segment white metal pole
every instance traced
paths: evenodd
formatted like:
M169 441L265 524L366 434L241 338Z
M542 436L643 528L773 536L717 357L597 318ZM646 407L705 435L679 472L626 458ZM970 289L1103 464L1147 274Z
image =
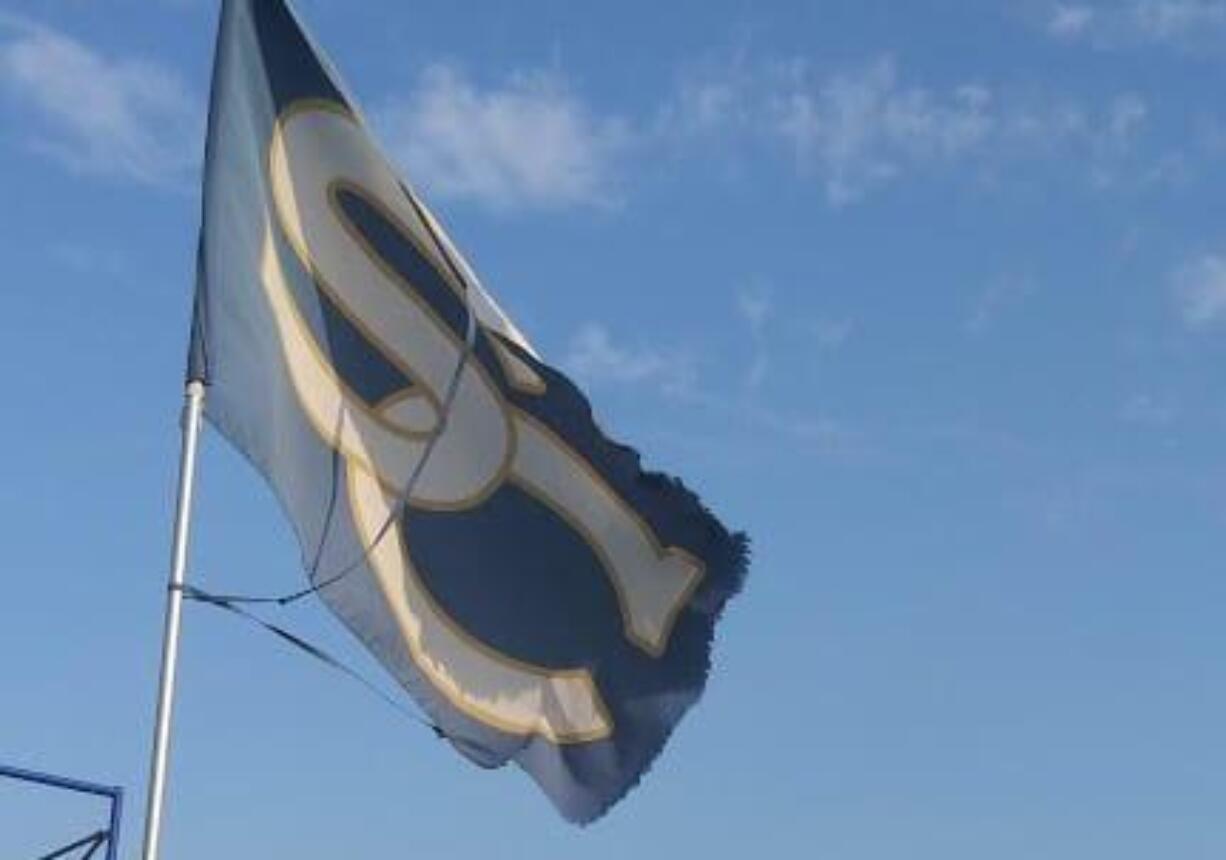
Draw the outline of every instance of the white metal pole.
M171 569L166 608L159 693L151 763L145 824L143 855L144 860L155 860L159 857L163 810L173 711L184 586L188 551L197 452L205 392L203 382L193 380L187 384L182 424L182 443L171 561Z

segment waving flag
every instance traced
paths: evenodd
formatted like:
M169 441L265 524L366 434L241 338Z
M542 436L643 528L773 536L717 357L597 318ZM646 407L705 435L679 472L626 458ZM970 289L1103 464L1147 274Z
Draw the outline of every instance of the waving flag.
M419 703L463 755L488 768L513 760L531 775L567 818L584 823L600 815L636 783L705 685L716 618L744 578L745 538L730 534L677 479L642 472L637 454L603 436L578 388L543 361L482 287L441 227L374 144L354 103L283 0L226 0L223 13L211 108L197 299L189 373L209 386L207 417L267 476L296 528L308 574L321 597Z

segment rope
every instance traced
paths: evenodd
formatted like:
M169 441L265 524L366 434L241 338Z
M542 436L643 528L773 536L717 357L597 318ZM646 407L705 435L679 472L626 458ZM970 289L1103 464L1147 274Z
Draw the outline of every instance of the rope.
M89 860L97 850L111 838L111 834L106 831L98 831L79 840L38 858L38 860L57 860L77 850L89 848L80 860Z
M89 860L105 845L113 838L113 834L107 833L93 843L86 852L79 860Z
M439 423L429 438L419 460L406 481L393 509L361 553L334 573L319 581L315 581L336 512L341 457L333 446L332 485L320 540L308 571L311 584L304 589L280 596L256 596L211 593L190 585L170 586L171 590L179 590L186 599L222 610L264 629L303 653L358 684L402 716L431 730L437 738L451 740L441 727L408 709L371 680L324 650L290 631L248 610L243 606L268 605L284 607L331 587L368 562L370 556L403 515L413 491L440 438L446 429L463 374L474 352L479 324L471 305L469 280L436 230L431 218L410 190L402 185L404 193L449 271L462 288L467 320L464 346L451 377L441 404ZM338 435L343 414L338 414Z
M472 309L469 282L464 272L454 259L445 242L436 230L432 219L409 189L401 185L406 197L448 269L462 288L466 315L466 330L464 346L442 400L438 425L428 439L421 458L414 467L388 516L358 556L322 581L314 581L335 515L340 457L334 445L332 485L323 530L308 575L311 584L306 588L280 596L210 595L231 605L273 605L284 607L331 587L368 562L371 554L381 543L396 522L402 517L414 489L448 423L463 373L473 353L479 328L478 321ZM338 414L338 435L343 414Z
M185 599L223 610L260 627L334 671L355 682L407 719L429 729L440 739L447 737L439 726L410 710L372 681L328 652L286 629L242 608L237 602L225 596L213 594L190 585L176 586L172 584L170 589L180 591Z

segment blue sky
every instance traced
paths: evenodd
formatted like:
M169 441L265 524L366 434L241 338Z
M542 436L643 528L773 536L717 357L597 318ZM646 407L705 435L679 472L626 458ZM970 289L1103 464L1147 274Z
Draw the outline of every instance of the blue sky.
M829 858L1220 858L1226 851L1226 635L1223 360L1226 356L1225 3L1218 0L829 2L479 3L300 0L299 6L395 157L436 207L496 295L544 354L585 382L609 431L641 447L651 465L684 475L725 519L755 538L750 585L726 616L709 690L642 787L602 822L583 832L563 824L520 772L481 773L372 698L252 629L196 606L187 615L167 857L453 857L742 857L749 851ZM128 786L126 857L137 853L177 447L177 416L198 217L198 167L216 4L205 0L2 0L0 25L0 247L5 273L0 352L4 601L0 601L0 760ZM215 436L205 441L193 579L213 589L284 593L301 582L289 529L259 478ZM0 856L25 856L97 826L99 809L0 786ZM377 677L377 669L321 609L300 606L283 620Z

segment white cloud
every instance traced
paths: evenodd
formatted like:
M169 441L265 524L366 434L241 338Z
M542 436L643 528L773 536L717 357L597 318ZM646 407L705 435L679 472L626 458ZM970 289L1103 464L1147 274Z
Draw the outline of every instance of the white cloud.
M1126 423L1151 427L1166 427L1172 424L1177 418L1177 410L1171 403L1159 400L1151 395L1144 393L1135 393L1126 400L1121 407L1119 413L1120 418Z
M1198 118L1196 133L1197 142L1200 149L1207 155L1213 158L1217 158L1226 155L1226 123L1217 117L1205 114Z
M752 336L760 338L774 311L774 305L767 291L761 288L756 288L752 290L742 290L737 294L736 307L738 313L748 325Z
M655 125L656 132L666 137L683 138L712 133L722 133L730 129L747 130L754 121L753 89L757 72L741 54L728 61L713 65L703 65L688 69L680 78L670 96L658 110Z
M584 384L600 384L604 383L650 385L666 393L676 393L689 388L695 375L693 358L681 352L664 353L650 348L617 344L606 327L596 323L586 323L576 332L560 365Z
M1148 115L1148 106L1140 97L1134 94L1124 94L1117 97L1110 106L1106 128L1108 134L1114 140L1124 142L1130 141L1142 126Z
M966 83L943 97L924 89L900 84L894 62L887 57L871 64L815 81L798 68L793 87L774 99L774 126L780 136L792 146L799 165L821 171L828 200L835 206L856 201L875 186L895 178L908 163L952 158L977 147L990 136L995 121L991 114L991 93L981 86Z
M1196 46L1219 47L1221 37L1226 30L1226 0L1128 0L1123 2L1067 5L1058 3L1053 9L1046 28L1052 35L1066 41L1085 41L1098 48L1114 48L1143 44L1189 47Z
M613 163L630 138L627 126L620 120L596 116L557 74L545 72L515 74L499 87L480 89L453 65L435 65L424 70L408 97L388 103L378 115L393 153L401 158L414 182L424 186L435 196L473 200L497 209L524 207L563 207L578 204L609 205Z
M1084 33L1094 21L1095 15L1095 10L1089 6L1081 5L1066 5L1062 4L1056 6L1049 21L1048 28L1053 35L1064 38L1074 38Z
M1057 159L1085 171L1086 179L1099 188L1120 183L1121 177L1146 175L1145 167L1134 164L1133 148L1149 118L1148 105L1136 95L1125 92L1099 105L1084 105L1052 93L1022 94L999 91L971 78L939 89L906 79L890 56L822 72L803 60L747 62L741 58L724 66L708 63L702 76L691 71L659 114L659 133L691 147L701 139L729 149L765 144L776 150L781 142L791 152L797 172L820 183L829 204L837 207L859 202L875 191L911 176L957 167L994 180L1003 169L1015 169L1046 159Z
M1037 290L1035 283L1027 278L1008 277L998 279L992 283L977 296L963 326L971 335L982 335L995 325L1001 316L1025 303Z
M153 184L173 184L182 180L199 164L203 126L198 103L172 71L153 63L136 59L105 57L70 36L24 20L6 16L0 18L0 87L14 107L30 114L28 144L77 171L115 176Z
M1129 161L1129 157L1148 119L1149 111L1147 103L1136 94L1126 93L1116 97L1105 110L1100 127L1089 138L1091 149L1090 173L1093 183L1100 188L1112 186L1118 183L1122 175L1137 175L1144 172ZM1155 167L1149 167L1144 170L1146 180L1159 178L1154 173Z
M737 427L752 432L754 441L760 444L764 436L783 440L794 447L797 453L804 451L826 456L861 454L867 450L866 441L860 433L835 418L798 413L763 403L755 398L707 392L692 387L678 391L676 399L679 403L705 412L719 420L713 425L721 432Z
M1226 3L1215 0L1138 0L1132 4L1131 13L1139 30L1155 39L1166 40L1181 38L1207 28L1219 28L1226 24Z
M851 318L833 319L822 318L812 322L806 327L812 334L819 349L831 351L841 348L851 336L854 330L854 322Z
M774 308L768 293L761 289L738 292L736 309L749 328L749 337L753 352L746 370L745 383L748 388L758 388L764 382L769 368L769 357L766 339L766 328L773 314Z
M807 352L815 349L830 352L840 349L852 335L854 324L850 318L784 318L775 323L778 316L774 299L766 288L759 286L741 290L736 294L735 309L745 326L750 356L744 366L743 384L751 392L763 386L774 363L774 357L782 348L799 346Z
M665 352L650 347L627 345L615 339L605 326L588 322L576 332L560 364L577 381L587 386L620 385L640 393L664 397L671 406L696 410L719 420L706 422L712 429L709 435L720 436L734 428L751 431L758 440L765 434L821 455L847 454L863 448L863 440L840 422L830 418L789 412L761 402L749 393L709 390L700 382L695 354L682 350ZM765 324L773 312L769 302L752 298L739 305L747 319Z
M1184 321L1190 328L1200 329L1226 321L1226 257L1207 254L1184 265L1174 272L1171 280L1180 311Z

